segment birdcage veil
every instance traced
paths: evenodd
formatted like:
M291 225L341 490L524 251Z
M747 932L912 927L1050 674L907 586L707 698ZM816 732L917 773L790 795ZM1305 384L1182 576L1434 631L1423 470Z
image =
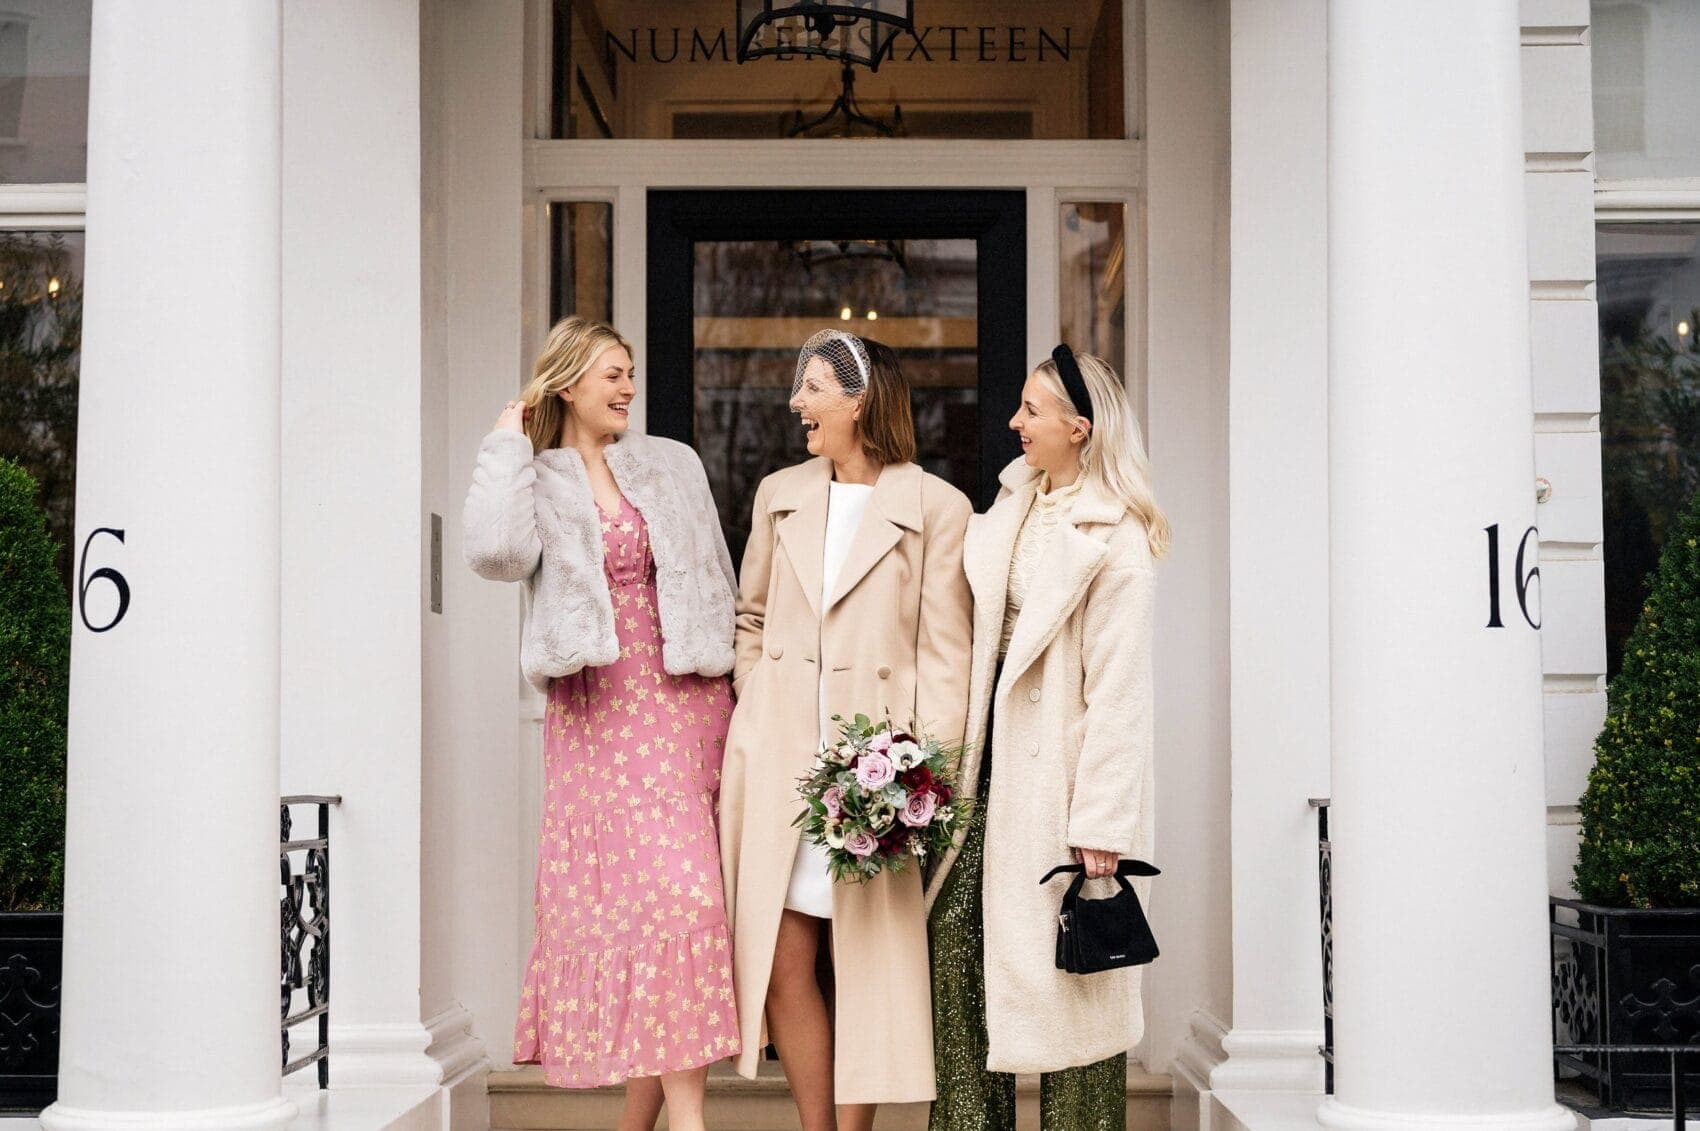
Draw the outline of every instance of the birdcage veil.
M799 354L792 390L793 398L802 389L812 363L817 359L825 364L825 374L834 379L841 394L850 397L859 396L866 391L870 379L871 365L866 347L860 338L840 330L828 329L816 333L805 342ZM816 376L823 375L816 366Z

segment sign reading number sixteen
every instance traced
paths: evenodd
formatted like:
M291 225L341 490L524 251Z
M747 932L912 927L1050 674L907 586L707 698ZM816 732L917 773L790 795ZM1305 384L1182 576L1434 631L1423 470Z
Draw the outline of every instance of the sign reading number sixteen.
M1536 616L1531 615L1529 601L1531 584L1538 580L1540 573L1539 566L1532 566L1525 571L1525 560L1531 538L1537 537L1537 527L1531 526L1525 532L1518 544L1515 559L1515 585L1518 604L1524 619L1532 628L1539 629L1540 623ZM1504 628L1501 618L1499 565L1499 524L1484 527L1488 540L1488 576L1490 592L1490 614L1486 628ZM1537 608L1539 591L1536 586Z
M121 573L110 567L97 568L92 574L87 573L89 544L98 536L104 534L114 536L121 544L124 540L124 530L110 528L97 528L86 538L80 558L78 599L79 613L84 624L92 632L105 632L115 627L125 617L130 601L130 593L128 583ZM103 580L110 582L116 590L118 602L116 612L106 624L97 626L90 622L87 611L89 590L94 583Z

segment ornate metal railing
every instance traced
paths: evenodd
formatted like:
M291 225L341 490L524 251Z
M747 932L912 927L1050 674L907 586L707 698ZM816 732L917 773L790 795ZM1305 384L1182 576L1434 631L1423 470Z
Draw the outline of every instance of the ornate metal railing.
M1324 1061L1325 1093L1332 1094L1334 1090L1334 1060L1332 982L1332 941L1331 852L1328 823L1330 798L1312 798L1309 805L1317 811L1318 843L1319 904L1320 945L1323 995L1323 1044L1318 1049Z
M297 795L280 798L281 957L281 1045L282 1073L286 1076L316 1063L318 1087L328 1087L328 1040L330 993L330 869L329 808L341 801L337 796ZM291 806L314 806L317 810L317 836L292 840ZM291 1059L291 1028L317 1020L317 1045L307 1054ZM294 1009L298 992L305 993L305 1008ZM297 856L302 862L298 872L294 862Z
M1677 1131L1684 1129L1692 1088L1687 1081L1700 1069L1700 992L1682 996L1690 988L1700 989L1700 914L1682 910L1653 911L1602 907L1577 900L1553 898L1549 902L1552 960L1553 1035L1555 1071L1576 1073L1594 1091L1600 1103L1614 1109L1647 1110L1668 1096ZM1688 984L1680 987L1670 974Z

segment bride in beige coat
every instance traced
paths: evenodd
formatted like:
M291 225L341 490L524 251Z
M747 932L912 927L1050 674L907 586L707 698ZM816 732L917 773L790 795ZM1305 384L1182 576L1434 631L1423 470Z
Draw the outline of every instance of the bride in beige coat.
M814 459L768 476L758 488L738 596L734 688L738 698L728 737L721 792L722 863L733 930L736 993L744 1046L737 1070L752 1077L769 1034L780 1054L805 1130L871 1128L875 1103L929 1101L935 1091L927 941L920 870L832 885L807 849L799 853L799 789L832 714L889 716L901 726L914 722L945 743L961 742L967 705L970 597L961 566L962 538L972 507L962 492L917 467L907 385L889 348L840 333L801 365L791 407L802 419ZM822 934L829 935L835 988L832 1026L814 970Z
M1041 1122L1046 1131L1120 1127L1125 1111L1126 1051L1141 1039L1141 967L1074 976L1054 967L1057 916L1066 881L1038 882L1053 866L1079 859L1091 877L1108 877L1121 857L1148 858L1152 845L1152 636L1155 560L1168 547L1168 524L1152 497L1143 448L1119 378L1103 360L1064 348L1030 374L1011 424L1026 454L1003 471L999 501L969 527L963 558L975 600L971 703L961 786L983 791L959 845L944 857L929 887L940 1074L932 1131L1015 1131L1015 1073L1041 1073Z

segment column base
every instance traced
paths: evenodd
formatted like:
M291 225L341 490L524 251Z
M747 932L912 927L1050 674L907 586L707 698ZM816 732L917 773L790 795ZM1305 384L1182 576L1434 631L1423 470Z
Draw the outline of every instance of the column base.
M1322 1103L1317 1112L1317 1122L1321 1127L1338 1131L1472 1131L1573 1131L1577 1128L1574 1112L1556 1103L1532 1111L1504 1113L1461 1114L1391 1112L1366 1110L1345 1105L1332 1096Z
M298 1113L296 1105L280 1096L255 1104L209 1109L161 1111L118 1111L81 1109L55 1103L42 1112L40 1118L44 1131L282 1131L294 1121Z

